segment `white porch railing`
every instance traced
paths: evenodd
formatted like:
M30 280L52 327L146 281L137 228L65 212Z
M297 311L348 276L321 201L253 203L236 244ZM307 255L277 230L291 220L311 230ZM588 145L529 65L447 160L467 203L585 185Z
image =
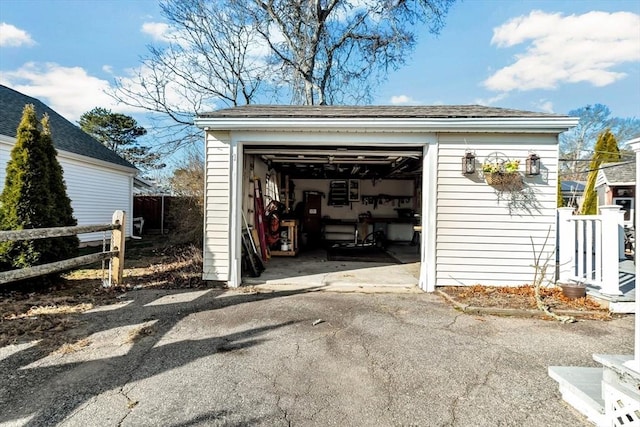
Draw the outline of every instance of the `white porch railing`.
M573 208L558 208L558 220L559 282L567 282L574 281L599 287L602 294L621 295L619 287L619 261L624 258L624 245L623 234L624 214L617 205L600 206L600 215L573 215Z

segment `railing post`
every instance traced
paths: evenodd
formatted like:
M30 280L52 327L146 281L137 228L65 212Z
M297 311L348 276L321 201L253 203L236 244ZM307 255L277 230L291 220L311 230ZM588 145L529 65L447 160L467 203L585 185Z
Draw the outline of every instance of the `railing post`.
M574 208L568 207L562 207L558 209L558 222L557 226L558 238L558 252L559 272L557 281L562 282L566 282L575 275L575 244L576 240L575 225L570 219L573 215Z
M120 210L114 212L112 219L113 224L120 226L113 230L111 235L110 246L112 251L118 251L118 255L110 260L112 280L116 285L122 284L124 264L125 242L126 226L125 221L125 212Z
M602 219L602 286L600 292L604 294L613 295L621 295L622 293L619 289L619 278L620 246L619 242L620 236L619 230L623 223L623 213L619 211L621 207L616 205L606 205L599 208Z

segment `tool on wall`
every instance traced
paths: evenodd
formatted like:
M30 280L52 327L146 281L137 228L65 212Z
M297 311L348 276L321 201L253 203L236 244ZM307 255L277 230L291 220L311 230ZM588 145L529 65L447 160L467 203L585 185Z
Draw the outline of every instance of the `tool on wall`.
M264 220L264 204L262 196L262 192L260 179L254 177L255 192L255 196L254 200L255 206L255 222L258 232L260 248L263 261L267 261L269 257L266 239L266 228Z

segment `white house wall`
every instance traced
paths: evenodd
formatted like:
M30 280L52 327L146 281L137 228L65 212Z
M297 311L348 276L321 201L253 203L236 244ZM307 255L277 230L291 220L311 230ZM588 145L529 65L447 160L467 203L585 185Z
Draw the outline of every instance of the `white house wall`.
M230 209L231 169L230 142L228 133L215 133L207 132L206 141L206 168L205 187L206 197L204 235L203 280L228 281L230 277Z
M6 175L6 166L8 162L10 157L11 145L7 143L0 140L0 184L1 188L4 188L5 181Z
M126 224L126 236L131 236L133 203L132 195L133 177L131 173L121 172L110 169L84 163L78 160L60 157L59 161L63 169L65 182L75 217L79 225L111 223L114 210L123 210L129 215ZM103 240L104 232L78 235L81 242L91 242Z
M436 285L441 286L482 284L487 285L516 285L532 283L534 275L532 238L536 251L540 251L548 234L549 238L546 247L547 254L552 254L555 244L557 160L557 139L554 135L440 134L438 148L436 219L437 223L436 244ZM530 210L514 209L510 212L507 200L498 200L498 192L486 183L482 176L481 165L485 158L495 152L505 153L510 159L521 159L520 172L524 176L525 160L530 152L534 152L541 157L542 175L535 177L524 177L525 185L534 192L536 203L529 206ZM478 174L471 176L461 174L461 159L467 149L475 152ZM550 274L555 264L555 257L550 255Z
M74 215L79 225L111 223L113 212L117 210L123 210L129 214L126 229L126 236L131 236L132 225L131 216L133 208L132 203L133 172L127 172L100 166L89 162L85 162L77 158L67 158L64 153L59 152L58 159L63 171L63 176L67 189L67 194L71 200ZM12 144L0 143L0 180L3 189L6 173L6 165L9 159ZM84 243L89 242L102 241L104 233L100 232L78 235L80 241Z

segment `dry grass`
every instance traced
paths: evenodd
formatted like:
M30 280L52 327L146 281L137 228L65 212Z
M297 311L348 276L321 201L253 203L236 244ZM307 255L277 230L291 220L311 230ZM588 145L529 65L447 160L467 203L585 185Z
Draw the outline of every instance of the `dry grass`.
M82 349L83 348L87 347L91 344L90 340L85 338L80 340L73 343L65 343L53 352L52 354L64 355L74 353Z
M89 303L82 303L74 305L57 305L35 306L23 313L13 313L3 317L3 320L13 320L18 318L42 316L43 315L59 315L81 313L93 308L93 304Z
M159 288L194 288L212 286L201 279L202 269L202 249L194 245L168 245L168 240L162 236L155 236L127 244L124 278L125 284L119 287L103 288L102 279L105 274L99 264L65 274L60 282L49 288L27 292L14 288L0 288L0 347L5 345L31 341L40 339L52 345L60 342L59 337L63 332L81 326L85 321L78 315L96 306L114 303L119 295L132 289ZM141 331L141 337L149 331Z
M130 331L126 342L133 343L147 336L153 335L155 333L155 329L151 326L143 326Z

